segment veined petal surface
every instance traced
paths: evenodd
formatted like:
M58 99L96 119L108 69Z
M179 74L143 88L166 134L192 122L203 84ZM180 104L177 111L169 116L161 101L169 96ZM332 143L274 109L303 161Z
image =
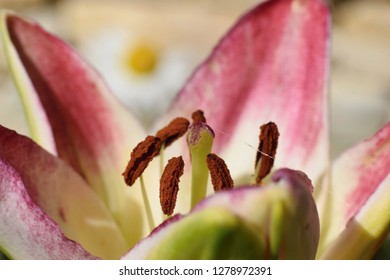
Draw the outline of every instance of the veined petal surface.
M171 117L177 115L190 116L191 112L200 109L204 111L207 121L216 133L214 148L226 161L234 177L245 174L254 163L260 125L272 121L277 124L280 134L278 149L275 163L277 167L286 167L303 171L315 181L328 164L328 136L327 93L330 17L329 7L321 0L273 0L261 4L242 17L220 42L211 55L194 73L178 96L169 112Z

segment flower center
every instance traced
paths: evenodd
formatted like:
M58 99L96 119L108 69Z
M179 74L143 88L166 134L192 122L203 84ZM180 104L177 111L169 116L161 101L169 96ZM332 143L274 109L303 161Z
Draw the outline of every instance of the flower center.
M215 192L231 189L235 186L229 170L224 160L217 155L211 152L215 133L207 123L203 111L199 110L192 114L192 124L185 118L177 118L172 121L165 127L158 131L155 136L148 136L134 148L127 166L123 174L126 183L131 187L139 177L140 179L143 198L150 230L153 230L154 224L152 213L143 181L142 174L153 158L159 155L161 168L160 191L160 202L162 211L166 218L173 214L175 208L180 179L184 172L184 162L181 156L171 158L164 168L163 151L175 141L187 133L187 142L191 158L191 209L200 201L206 197L209 174ZM260 126L259 145L256 156L255 165L255 184L260 186L262 181L270 172L273 166L278 142L279 133L275 123L271 122Z
M158 56L156 51L148 44L143 43L135 46L130 49L126 52L126 56L124 61L126 62L126 67L137 74L146 75L152 73L156 69L158 62Z

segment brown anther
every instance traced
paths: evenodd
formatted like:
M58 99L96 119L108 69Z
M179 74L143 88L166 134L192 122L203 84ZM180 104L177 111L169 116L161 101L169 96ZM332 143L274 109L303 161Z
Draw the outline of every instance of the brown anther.
M187 119L180 117L176 118L170 122L167 126L161 129L156 133L156 137L160 138L165 147L167 147L171 144L176 140L182 136L187 132L190 123Z
M217 154L210 153L212 154L208 154L206 159L211 178L212 184L215 192L217 192L226 189L231 189L235 186L232 179L228 168L223 159L216 155Z
M258 170L256 181L257 184L260 184L263 178L269 174L273 166L277 148L279 135L278 129L275 123L271 122L265 124L260 127L259 145L256 157L255 165L255 169Z
M152 159L159 154L162 143L160 139L156 137L152 136L148 136L135 147L131 153L130 159L127 165L126 169L122 174L124 178L127 185L132 186L136 180L143 172L146 168Z
M206 123L206 117L205 119L204 112L202 110L198 110L194 112L193 112L191 116L191 117L193 121L193 123L196 123L201 122Z
M162 176L160 180L160 202L162 210L165 215L172 215L176 204L177 195L179 188L180 177L183 175L184 169L184 162L181 156L179 157L175 157L170 159L167 164L163 172Z

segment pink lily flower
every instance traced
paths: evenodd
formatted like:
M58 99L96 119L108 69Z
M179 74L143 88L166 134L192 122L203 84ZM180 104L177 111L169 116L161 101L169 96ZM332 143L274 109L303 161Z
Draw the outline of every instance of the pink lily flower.
M31 129L32 140L0 125L0 248L12 259L109 259L122 258L203 259L265 258L294 259L371 258L389 231L390 223L390 123L372 137L347 151L329 166L327 98L330 20L329 9L323 0L273 0L260 4L241 18L219 43L207 60L196 69L167 112L151 131L146 131L134 117L114 98L101 78L71 47L36 24L7 11L1 13L0 30L12 74L22 99ZM188 136L168 146L168 140L158 147L161 161L152 160L131 188L124 183L122 175L132 149L148 134L153 134L177 116L188 118L197 109L203 110L207 119L190 125ZM157 227L153 220L164 218L158 207L158 185L166 159L182 154L185 163L175 215ZM237 188L210 194L206 161L212 151L225 160ZM276 123L280 134L276 156L258 153L259 126L271 122ZM256 156L261 163L272 157L274 171L254 184ZM220 162L210 179L225 179L229 177Z

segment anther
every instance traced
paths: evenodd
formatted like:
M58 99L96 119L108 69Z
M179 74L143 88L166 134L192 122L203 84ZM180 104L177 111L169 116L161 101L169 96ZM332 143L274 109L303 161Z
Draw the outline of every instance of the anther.
M201 110L196 110L198 111L193 112L191 116L193 123L197 123L201 122L206 123L206 119L204 115L204 112Z
M215 154L208 154L206 159L207 163L210 173L212 184L215 192L217 192L226 189L232 189L234 186L234 184L228 168L223 159L219 157Z
M161 129L156 133L156 137L160 138L165 147L167 147L173 143L176 140L182 136L187 132L190 123L187 119L180 117L176 118L170 122L167 126Z
M167 164L160 180L160 203L164 214L169 216L173 213L176 203L177 195L179 188L180 177L183 175L184 169L184 162L181 156L179 157L175 157L170 159Z
M263 178L269 174L273 166L277 148L279 135L278 129L275 123L271 122L265 124L260 127L260 131L259 140L260 141L256 157L255 166L257 175L256 179L256 183L260 184Z
M159 138L152 136L148 136L135 147L131 153L131 157L125 170L122 174L124 178L127 185L132 186L136 180L143 172L146 168L151 160L158 155L161 147L162 142Z

